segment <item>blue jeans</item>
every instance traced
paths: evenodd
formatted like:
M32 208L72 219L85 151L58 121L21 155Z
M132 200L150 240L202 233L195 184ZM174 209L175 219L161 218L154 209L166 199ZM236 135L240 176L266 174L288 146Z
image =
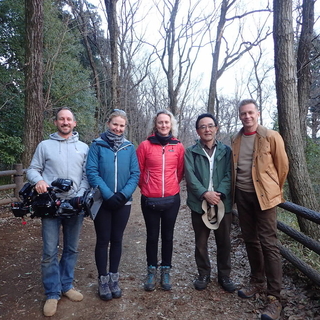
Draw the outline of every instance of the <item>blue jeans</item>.
M47 298L48 299L59 299L62 293L66 292L73 287L74 269L76 264L78 253L77 249L78 247L79 237L83 221L84 215L81 214L69 217L50 217L42 218L43 255L41 264L42 274L42 280ZM63 239L63 249L60 261L58 261L59 241L60 228L62 225Z

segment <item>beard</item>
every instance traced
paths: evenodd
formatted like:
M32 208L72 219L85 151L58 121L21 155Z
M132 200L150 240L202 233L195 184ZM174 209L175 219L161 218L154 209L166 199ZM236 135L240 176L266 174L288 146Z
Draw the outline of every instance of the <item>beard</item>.
M59 133L62 135L70 135L68 134L72 133L73 129L71 127L67 126L62 126L64 127L59 127L57 128Z

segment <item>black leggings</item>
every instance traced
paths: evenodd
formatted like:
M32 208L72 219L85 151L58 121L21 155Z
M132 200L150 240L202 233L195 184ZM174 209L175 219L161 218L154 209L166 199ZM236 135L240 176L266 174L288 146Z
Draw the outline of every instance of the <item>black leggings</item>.
M103 203L94 221L96 236L95 259L99 277L102 275L107 275L108 247L110 242L109 263L109 272L117 273L121 257L122 249L122 244L123 234L127 224L130 215L131 205L125 205L119 209L114 211L109 210L107 206Z
M172 259L173 245L173 237L175 224L179 209L180 205L180 195L176 193L174 204L168 209L164 211L158 211L145 207L145 197L141 195L141 206L146 226L147 232L146 255L147 253L147 266L157 266L158 262L158 242L159 238L160 226L161 224L161 238L162 242L161 253L161 266L171 266Z

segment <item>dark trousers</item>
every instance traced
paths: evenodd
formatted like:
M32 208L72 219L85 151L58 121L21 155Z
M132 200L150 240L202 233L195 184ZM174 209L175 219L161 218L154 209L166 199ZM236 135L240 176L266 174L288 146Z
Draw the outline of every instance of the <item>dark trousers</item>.
M130 215L131 205L125 205L119 209L114 211L109 210L104 201L94 221L96 236L95 259L99 276L107 274L108 248L110 243L109 260L109 272L117 273L121 257L122 249L122 244L123 234L127 224Z
M204 223L202 219L202 215L196 212L192 211L191 212L192 223L195 235L195 258L198 270L199 276L209 275L210 277L211 271L211 266L208 251L208 240L211 230ZM231 247L230 234L232 218L232 213L226 213L220 224L218 229L214 231L215 238L217 249L217 266L218 278L229 277L231 270L231 259L230 255Z
M267 294L272 295L280 299L280 295L282 280L282 267L280 251L277 245L277 221L276 208L272 208L267 210L261 210L256 194L246 192L236 189L236 200L241 230L246 247L248 258L251 269L251 283L261 283L265 282L265 276L267 279Z
M145 198L142 194L141 199L141 207L145 222L146 226L147 236L146 246L147 262L148 266L158 266L158 245L160 229L161 227L161 266L172 266L173 238L174 228L180 205L180 194L175 194L174 204L168 209L163 211L159 211L151 209L146 207L145 202Z

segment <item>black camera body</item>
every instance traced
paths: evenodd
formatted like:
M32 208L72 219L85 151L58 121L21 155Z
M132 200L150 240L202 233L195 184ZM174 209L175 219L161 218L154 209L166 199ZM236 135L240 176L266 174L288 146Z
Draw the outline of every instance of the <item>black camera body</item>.
M59 193L69 191L73 185L73 181L69 179L57 179L52 182L52 186L47 188L47 192L40 194L35 190L34 186L27 182L19 192L22 202L15 202L11 204L11 209L15 217L23 217L29 214L31 218L38 217L46 217L67 216L65 217L76 215L83 213L85 216L89 216L91 212L90 209L94 202L93 197L97 188L92 188L84 192L84 195L79 197L75 197L68 200L58 198Z

